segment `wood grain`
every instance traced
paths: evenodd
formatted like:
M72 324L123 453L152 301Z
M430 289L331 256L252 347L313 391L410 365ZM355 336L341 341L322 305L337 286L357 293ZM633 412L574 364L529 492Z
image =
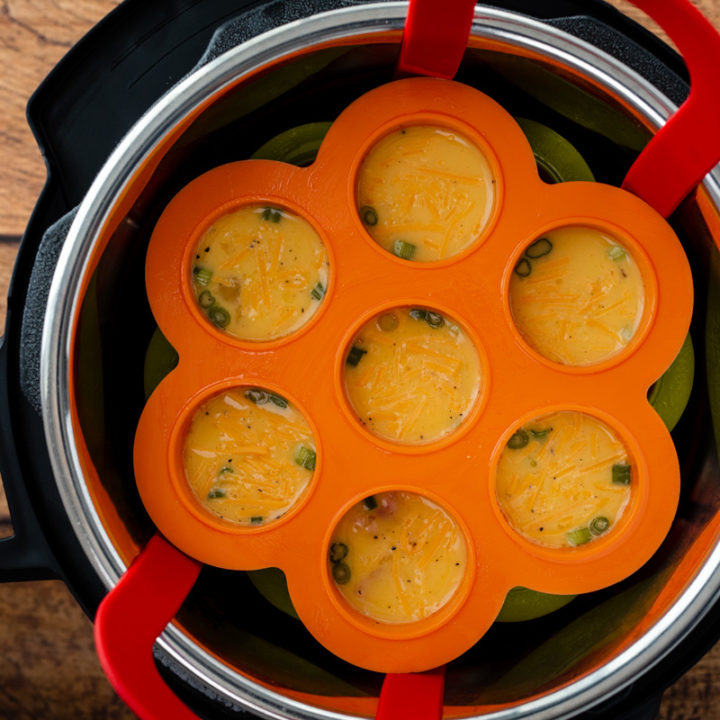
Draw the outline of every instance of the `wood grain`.
M4 327L4 321L7 309L7 297L13 263L17 250L18 244L17 240L8 238L0 241L0 327ZM1 486L0 489L0 538L8 536L12 534L12 525L6 498Z
M73 718L77 720L103 719L108 720L131 720L135 716L116 695L105 678L95 655L91 622L83 613L66 587L58 581L37 583L20 583L3 586L0 593L0 712L1 720L57 720Z
M22 234L35 200L41 190L45 176L44 164L25 120L25 106L30 94L59 60L86 31L118 4L118 0L2 0L0 15L0 54L3 71L0 75L0 107L2 111L2 126L0 130L0 166L3 170L3 177L0 183L0 235L18 235Z
M65 720L124 720L135 717L115 695L103 675L94 652L91 624L66 588L59 582L0 585L0 720ZM2 111L0 129L0 279L0 322L4 321L8 283L17 244L44 181L44 165L25 120L24 107L31 92L75 41L117 4L117 0L0 0L0 107ZM720 644L666 692L659 720L720 720ZM720 28L720 0L695 0L696 4L716 26ZM612 3L659 34L657 27L625 0L617 0ZM4 496L0 493L0 537L11 532Z
M667 43L673 47L675 47L674 43L670 40L665 31L661 29L657 23L627 0L606 0L612 5L631 18L661 38ZM720 26L720 12L718 9L720 5L717 0L691 0L693 5L699 9L716 27Z

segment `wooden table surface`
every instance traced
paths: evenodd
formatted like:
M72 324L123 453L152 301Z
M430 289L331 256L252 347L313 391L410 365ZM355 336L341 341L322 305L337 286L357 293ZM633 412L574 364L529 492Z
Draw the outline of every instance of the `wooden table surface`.
M0 585L0 720L123 719L134 717L109 687L95 656L91 625L63 584L57 581ZM4 322L7 288L17 246L45 178L43 162L25 121L24 110L29 95L75 41L117 4L117 0L3 0L0 7L0 107L2 111L0 129L0 328ZM720 643L696 667L665 693L660 720L720 720ZM694 3L720 29L720 0L698 0ZM614 4L661 35L656 26L623 0L616 0ZM0 537L11 534L9 515L0 489Z

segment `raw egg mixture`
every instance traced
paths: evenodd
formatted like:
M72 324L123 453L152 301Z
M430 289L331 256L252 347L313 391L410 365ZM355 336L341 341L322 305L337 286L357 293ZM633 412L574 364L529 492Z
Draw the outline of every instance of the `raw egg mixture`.
M212 325L239 339L254 341L267 341L286 336L304 325L317 311L327 289L329 266L327 252L319 236L306 220L284 209L267 206L247 206L219 217L203 234L196 247L192 262L192 285L197 303Z
M457 323L437 312L423 308L396 308L387 311L368 321L356 335L346 357L344 379L347 395L360 421L374 434L395 442L411 444L425 444L439 439L450 433L466 419L479 393L482 381L479 357L470 339Z

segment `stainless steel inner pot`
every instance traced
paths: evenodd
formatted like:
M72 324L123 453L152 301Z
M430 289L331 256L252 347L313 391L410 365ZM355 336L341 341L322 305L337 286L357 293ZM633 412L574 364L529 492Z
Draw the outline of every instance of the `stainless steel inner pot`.
M56 480L68 517L92 567L109 590L128 567L116 535L105 522L77 447L84 441L82 424L74 420L71 376L81 307L100 252L116 252L121 234L132 233L149 195L170 198L163 190L172 164L159 162L143 174L142 166L157 154L180 153L198 131L221 127L227 108L251 107L258 78L317 58L314 51L331 43L351 50L347 68L361 74L364 63L389 71L407 10L406 3L392 2L346 7L288 24L249 40L200 67L162 97L133 128L109 158L80 207L62 251L52 283L48 304L41 351L42 404L46 438ZM664 596L662 612L641 616L616 642L596 653L591 662L569 667L554 684L518 685L517 696L494 703L461 702L462 696L448 698L447 716L469 718L563 718L591 707L626 686L655 665L679 643L718 599L720 553L715 532L697 539L718 508L708 504L703 515L687 519L703 560L679 582L678 563L664 569L665 584L647 593L668 593L671 578L676 580L671 597ZM472 29L476 54L505 55L534 66L552 68L569 83L581 85L625 116L629 128L640 119L651 131L659 128L676 108L670 100L634 71L597 48L559 30L521 15L477 6ZM221 703L230 703L267 718L358 718L352 702L323 699L323 693L288 693L278 678L257 679L225 662L186 630L172 624L157 641L162 653L185 672L188 682L214 694ZM720 170L716 169L703 183L715 208L720 207ZM118 204L129 191L135 200L132 206L118 209ZM108 224L120 213L123 221L113 230ZM385 38L373 57L373 38ZM283 75L277 75L278 95L283 91ZM477 684L490 681L479 672ZM126 477L127 488L134 484L131 475Z

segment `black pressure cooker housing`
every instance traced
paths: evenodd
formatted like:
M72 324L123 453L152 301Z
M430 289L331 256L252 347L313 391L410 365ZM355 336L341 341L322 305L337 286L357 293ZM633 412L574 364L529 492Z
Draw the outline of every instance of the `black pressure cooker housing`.
M40 398L40 347L43 324L54 320L45 314L48 292L56 262L75 209L116 144L156 99L194 68L242 42L274 27L324 11L359 3L352 0L162 0L126 0L86 35L48 76L29 101L28 119L47 164L47 179L20 245L9 295L5 333L0 343L0 465L16 535L0 542L0 581L62 578L91 618L106 590L91 567L71 527L53 477L43 427ZM503 0L485 4L531 16L595 45L642 75L679 106L688 91L686 69L679 56L654 36L600 0L561 0L539 3L534 0ZM662 692L706 652L720 635L720 606L715 605L667 659L636 679L634 685L577 718L653 718L657 712ZM245 712L218 702L207 688L194 689L182 669L161 656L160 665L173 688L198 714L209 717L250 717ZM142 368L127 368L137 374L138 387L142 387ZM679 432L692 435L692 427L680 425ZM122 345L113 350L123 354Z

